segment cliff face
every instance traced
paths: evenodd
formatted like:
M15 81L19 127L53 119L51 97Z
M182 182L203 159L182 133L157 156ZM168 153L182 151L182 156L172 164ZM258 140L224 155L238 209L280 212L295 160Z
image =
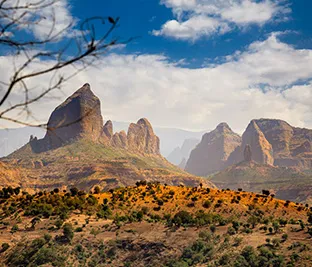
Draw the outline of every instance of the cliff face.
M226 123L222 123L217 126L217 128L211 132L205 134L202 138L201 142L197 146L191 153L190 157L186 164L185 170L193 174L200 175L204 176L218 171L224 168L226 162L229 156L241 143L241 137L237 134L233 132L229 126Z
M146 118L141 118L136 124L132 123L130 124L127 135L128 147L130 150L137 151L149 154L154 154L159 155L160 153L159 147L160 143L160 141L158 137L154 134L153 129L150 123Z
M101 135L103 124L103 120L101 114L100 101L92 92L89 84L86 84L78 90L71 96L54 110L49 118L47 130L45 137L39 141L35 138L30 140L30 144L35 152L40 152L45 151L59 147L65 144L70 143L78 139L82 138L97 142Z
M293 167L297 167L301 169L312 169L312 130L303 128L293 127L284 121L280 120L266 119L255 120L259 127L264 134L267 140L272 144L274 155L274 165L279 166Z
M130 124L127 135L124 131L114 134L112 121L108 120L103 127L103 119L101 113L101 107L100 100L92 92L89 84L86 84L79 89L71 96L53 111L48 122L48 128L45 137L39 140L31 136L30 142L33 152L38 153L54 149L73 142L79 139L83 139L109 146L116 148L128 149L134 152L149 154L160 155L160 143L159 138L155 135L152 127L149 121L144 118L135 123Z
M261 164L267 164L272 165L274 164L273 151L271 144L267 140L262 132L259 128L255 120L253 120L249 124L242 137L242 143L231 155L227 163L228 166L234 164L244 161L244 151L246 147L249 147L251 160L253 160Z
M186 165L186 171L198 175L207 175L224 169L229 166L245 161L253 161L258 163L283 167L295 167L300 170L312 169L312 130L293 127L281 120L267 119L260 119L251 121L243 134L242 138L232 132L228 125L222 123L213 131L204 135L200 144L193 150L189 159Z

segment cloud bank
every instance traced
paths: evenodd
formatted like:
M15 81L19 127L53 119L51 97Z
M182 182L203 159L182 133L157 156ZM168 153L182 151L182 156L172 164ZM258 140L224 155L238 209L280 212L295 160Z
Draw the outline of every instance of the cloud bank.
M77 76L68 83L61 92L56 91L32 106L34 117L39 121L46 122L51 111L68 96L85 83L89 82L95 94L99 96L102 103L102 113L105 120L110 119L117 121L135 121L142 117L147 117L155 126L174 127L196 130L213 128L222 121L228 122L235 131L242 132L251 119L265 117L283 119L296 126L312 128L312 50L304 49L297 49L280 41L278 33L274 33L264 40L252 43L243 51L239 51L225 58L223 63L196 69L191 69L174 62L162 55L125 55L111 54L102 58L96 68L91 68ZM0 74L9 78L8 57L0 57ZM33 86L33 93L40 90L41 86L46 83L47 77L32 80L29 86ZM10 101L17 101L22 96L17 90L11 97ZM1 121L1 127L6 123Z
M261 26L269 22L275 21L287 18L287 14L291 11L287 6L285 0L262 0L258 1L250 0L162 0L161 3L172 10L174 17L175 18L164 23L159 30L153 30L152 34L156 36L163 36L177 39L194 41L204 36L209 36L217 34L221 35L238 27L240 28L255 25Z

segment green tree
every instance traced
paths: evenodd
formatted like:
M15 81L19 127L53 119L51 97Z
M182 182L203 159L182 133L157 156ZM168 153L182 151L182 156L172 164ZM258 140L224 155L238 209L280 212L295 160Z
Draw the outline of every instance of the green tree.
M74 237L74 233L72 224L68 223L65 223L63 227L63 234L66 239L70 242L73 238Z

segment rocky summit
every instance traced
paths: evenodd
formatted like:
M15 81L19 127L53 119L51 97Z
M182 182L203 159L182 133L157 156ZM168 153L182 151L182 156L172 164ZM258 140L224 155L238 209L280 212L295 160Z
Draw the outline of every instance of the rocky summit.
M114 134L112 121L108 120L103 127L103 119L101 113L101 104L99 99L91 90L90 85L87 83L67 99L53 111L48 122L47 132L44 138L39 140L35 137L31 136L30 143L33 152L38 153L54 149L73 142L79 139L87 140L118 148L128 149L134 152L150 154L160 155L159 147L160 143L159 138L155 135L152 127L149 121L145 118L140 119L137 123L131 123L128 130L128 135L123 131Z
M105 189L123 186L134 185L138 180L157 181L168 184L177 185L181 184L194 186L202 183L214 187L209 181L204 181L184 171L168 162L160 153L160 140L155 134L149 121L145 118L139 119L137 123L131 123L127 133L123 131L114 133L112 121L108 120L103 124L100 101L91 90L90 85L86 83L53 111L49 119L45 136L41 139L31 136L29 143L0 161L0 172L12 173L0 180L0 186L18 185L25 189L33 190L44 189L52 189L56 187L69 187L76 186L82 189L88 190L97 185Z
M232 165L244 161L244 151L247 145L250 147L251 155L251 159L259 163L272 165L274 164L273 151L272 145L268 141L265 136L259 128L256 121L252 120L249 124L242 137L242 143L230 156L227 165Z
M191 153L190 157L186 164L185 170L193 174L198 175L205 175L213 173L223 169L230 155L241 143L241 137L237 134L233 132L227 123L222 123L217 126L217 128L211 132L205 134L202 138L201 142L197 146Z
M39 140L31 137L30 144L34 152L38 152L47 151L61 146L65 144L70 143L78 139L83 138L93 141L98 141L101 135L103 124L103 119L101 113L101 106L100 101L91 90L90 85L87 83L68 98L52 112L47 125L47 131L45 137Z
M248 147L250 160L263 164L282 167L291 167L295 168L299 171L312 170L312 130L290 126L287 122L281 120L269 119L260 119L251 121L243 134L241 139L237 134L232 132L227 124L222 123L213 131L204 135L200 144L192 152L186 166L186 170L191 173L204 176L208 175L214 172L222 170L229 166L243 162L245 157L244 152L247 145Z
M294 167L298 168L302 170L307 169L312 169L312 130L303 128L294 127L290 125L286 122L281 120L267 119L260 119L255 121L258 126L272 146L273 150L274 161L274 165L279 166Z

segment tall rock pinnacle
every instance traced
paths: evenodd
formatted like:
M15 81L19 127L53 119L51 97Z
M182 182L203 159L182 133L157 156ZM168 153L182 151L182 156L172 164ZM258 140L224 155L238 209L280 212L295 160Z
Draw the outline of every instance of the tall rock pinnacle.
M44 138L40 140L35 140L31 142L32 147L34 151L39 152L59 147L67 143L73 142L75 140L82 138L88 139L92 141L98 141L102 133L103 124L103 120L101 115L100 100L95 96L91 90L90 85L86 83L72 95L68 98L52 112L48 122L47 132Z

